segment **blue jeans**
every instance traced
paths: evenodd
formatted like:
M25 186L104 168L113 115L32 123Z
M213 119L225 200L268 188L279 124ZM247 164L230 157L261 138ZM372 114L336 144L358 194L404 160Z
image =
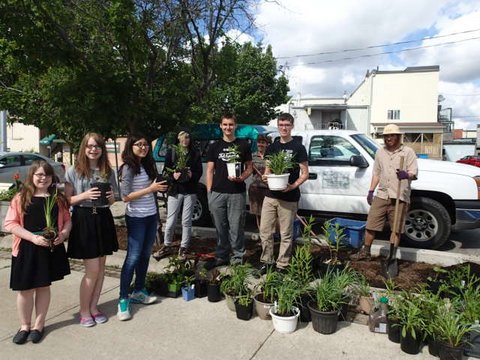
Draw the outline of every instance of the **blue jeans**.
M228 261L232 264L242 263L245 250L244 239L244 233L246 196L245 192L235 194L212 192L208 196L209 207L216 229L217 237L216 258L221 260ZM230 259L230 250L233 254Z
M120 298L128 298L129 288L133 278L133 274L135 271L135 291L141 291L145 286L145 280L148 268L149 261L156 235L158 222L156 214L150 216L139 218L135 217L125 216L128 236L128 243L127 254L122 268L120 282Z

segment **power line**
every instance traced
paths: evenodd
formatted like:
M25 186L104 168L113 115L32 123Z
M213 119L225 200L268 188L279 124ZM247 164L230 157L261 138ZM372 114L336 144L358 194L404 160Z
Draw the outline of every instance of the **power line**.
M367 54L349 57L340 58L325 60L318 61L298 64L288 64L284 66L292 67L304 65L313 65L325 63L331 63L341 61L372 57L382 55L391 54L410 51L414 51L423 49L427 48L438 47L447 45L451 45L467 41L476 40L480 39L480 37L471 38L437 44L427 45L416 47L403 49L388 51L381 52L372 54Z
M316 53L310 54L301 54L289 56L279 56L275 58L279 59L284 59L306 57L310 57L322 55L329 55L338 53L351 52L371 49L383 47L399 45L411 43L421 41L442 38L462 34L470 33L480 31L480 29L473 29L464 31L441 35L426 37L419 39L415 39L398 42L390 43L389 44L373 45L361 48L356 48L337 50Z
M476 94L454 94L446 93L442 93L442 95L455 96L463 97L464 95L465 97L472 96L480 96L480 93Z

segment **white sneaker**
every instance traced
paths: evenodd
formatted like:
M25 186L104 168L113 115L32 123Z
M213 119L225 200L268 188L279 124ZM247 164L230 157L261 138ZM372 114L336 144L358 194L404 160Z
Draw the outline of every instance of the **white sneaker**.
M139 291L134 291L130 296L130 301L133 303L139 303L144 304L146 305L155 303L157 301L157 297L155 296L149 295L146 289L143 289Z
M130 307L129 300L127 299L120 299L118 306L117 316L120 321L123 321L131 319Z

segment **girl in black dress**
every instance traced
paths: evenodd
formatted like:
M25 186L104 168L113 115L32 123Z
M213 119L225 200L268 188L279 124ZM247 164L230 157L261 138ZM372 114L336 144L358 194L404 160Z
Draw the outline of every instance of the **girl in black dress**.
M29 340L36 344L42 339L46 316L50 301L50 288L51 282L62 279L71 272L63 243L68 238L71 228L71 224L67 201L61 193L57 192L56 187L52 182L55 176L52 166L44 161L34 161L31 166L26 179L20 191L11 202L5 220L4 228L13 233L12 259L10 287L18 292L17 297L17 308L21 323L21 327L13 339L13 343L22 344ZM44 231L47 226L47 214L45 208L49 201L52 205L50 215L51 223L56 233L53 240L47 240L44 236ZM33 326L30 325L34 306L36 315Z

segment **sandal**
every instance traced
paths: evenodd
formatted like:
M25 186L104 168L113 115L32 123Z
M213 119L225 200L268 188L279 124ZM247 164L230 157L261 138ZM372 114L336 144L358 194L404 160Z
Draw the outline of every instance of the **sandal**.
M160 261L163 258L172 254L173 253L172 248L171 246L162 245L162 247L151 255L156 261Z

